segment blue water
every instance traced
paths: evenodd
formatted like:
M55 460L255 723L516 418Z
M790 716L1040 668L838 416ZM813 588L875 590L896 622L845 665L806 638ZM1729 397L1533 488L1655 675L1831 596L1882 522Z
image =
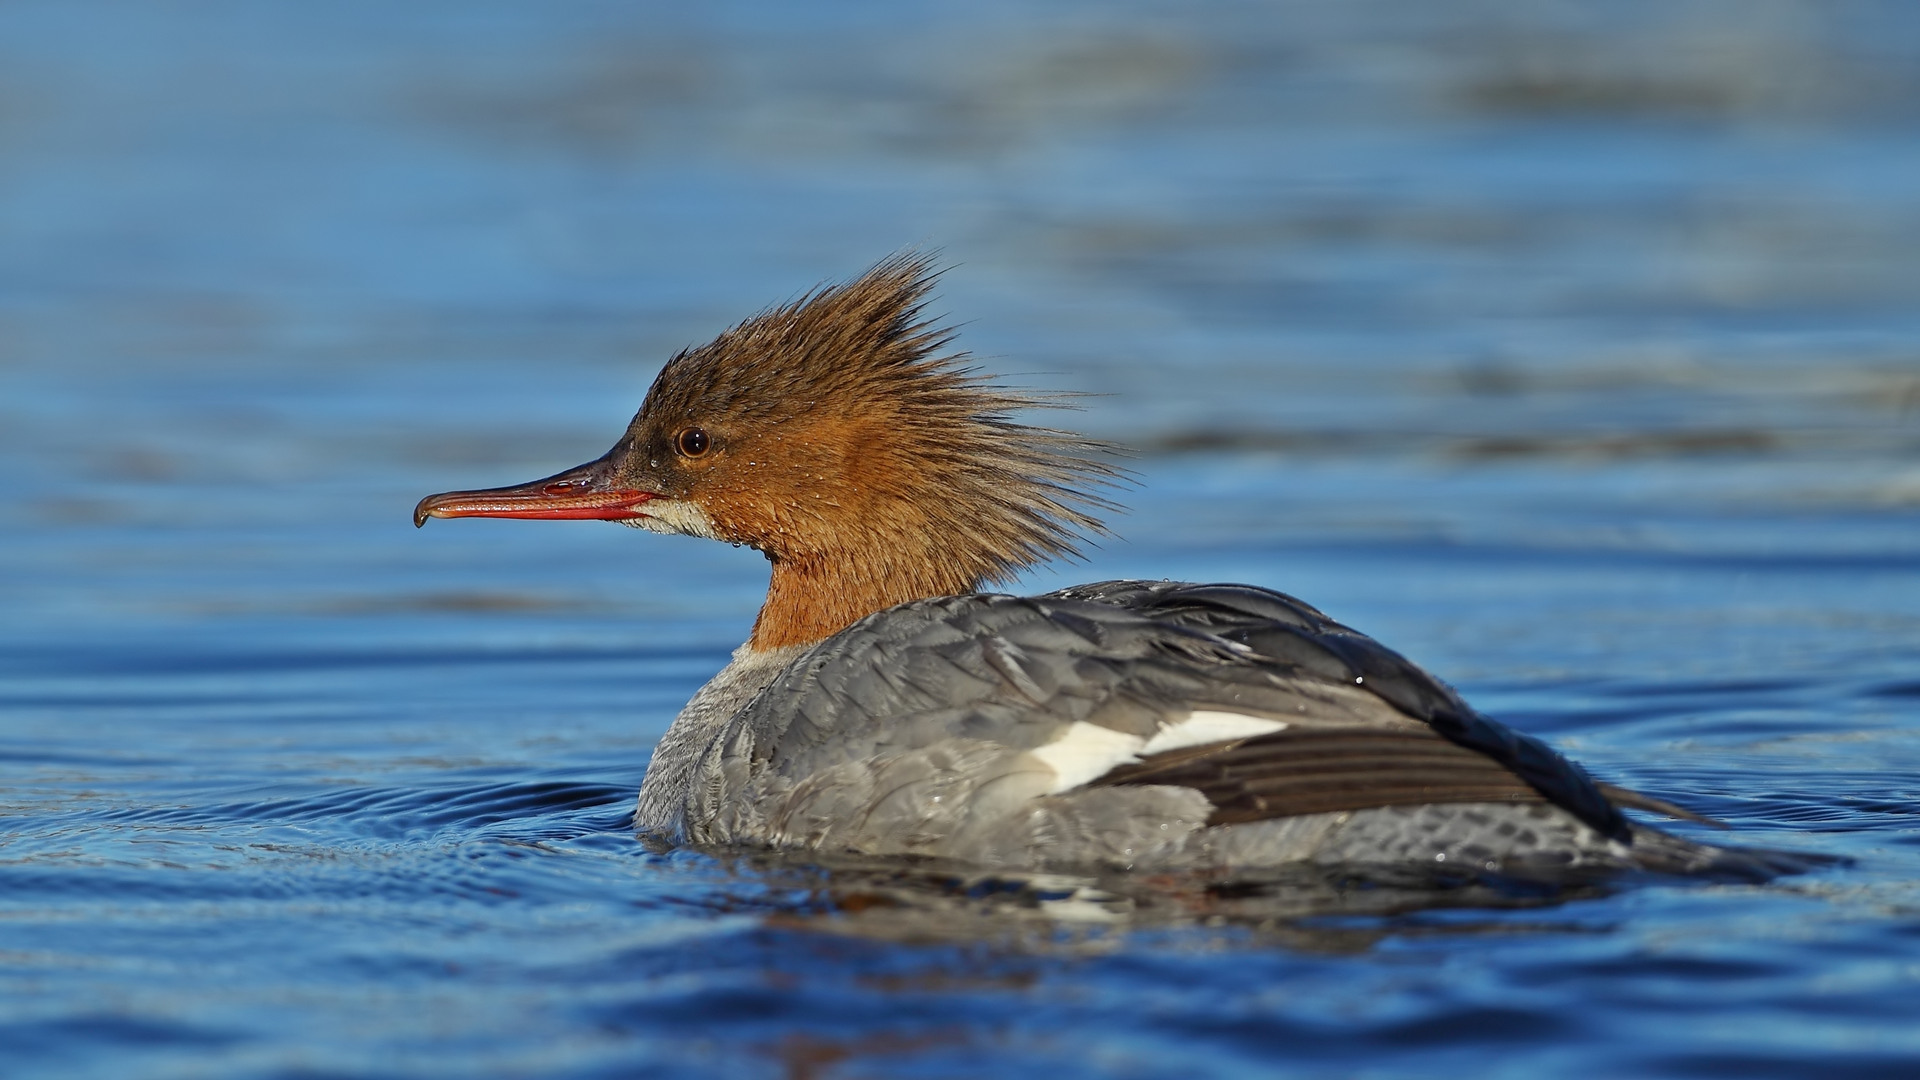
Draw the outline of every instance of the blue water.
M804 5L15 2L0 8L0 767L0 1074L9 1077L1920 1076L1920 8L1897 3ZM540 477L604 451L666 356L755 310L916 243L946 254L940 301L983 366L1033 386L1093 393L1063 422L1139 449L1117 537L1021 588L1131 575L1249 581L1295 593L1408 653L1494 715L1553 740L1602 775L1724 818L1742 841L1847 857L1853 863L1764 886L1639 881L1551 896L1461 889L1420 902L1287 893L1252 904L1125 881L1013 880L650 852L627 830L633 794L664 725L745 634L766 579L754 553L589 523L407 522L421 494Z

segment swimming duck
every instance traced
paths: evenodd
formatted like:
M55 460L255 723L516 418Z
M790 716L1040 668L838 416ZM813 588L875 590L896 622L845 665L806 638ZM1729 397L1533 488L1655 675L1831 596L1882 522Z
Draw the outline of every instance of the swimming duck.
M1071 554L1112 505L1098 493L1118 477L1111 446L1011 418L1047 400L973 375L946 330L923 313L937 269L923 254L898 254L857 278L760 313L665 364L623 437L597 461L519 486L429 495L413 516L605 520L754 547L771 562L770 588L747 641L681 711L657 746L638 797L635 827L661 843L951 859L993 867L1231 872L1293 864L1421 864L1515 873L1587 868L1765 875L1798 867L1788 856L1700 844L1625 817L1623 807L1704 821L1675 805L1596 780L1546 744L1479 714L1446 685L1387 647L1289 596L1254 585L1112 580L1026 597L979 591L1049 557Z

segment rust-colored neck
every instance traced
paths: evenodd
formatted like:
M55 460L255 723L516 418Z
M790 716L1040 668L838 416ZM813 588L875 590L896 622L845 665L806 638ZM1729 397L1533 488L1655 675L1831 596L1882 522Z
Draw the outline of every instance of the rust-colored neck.
M967 579L963 573L927 565L915 571L900 560L820 555L800 557L769 556L773 569L767 596L748 643L756 651L810 643L829 637L869 614L916 599L973 592L979 581Z

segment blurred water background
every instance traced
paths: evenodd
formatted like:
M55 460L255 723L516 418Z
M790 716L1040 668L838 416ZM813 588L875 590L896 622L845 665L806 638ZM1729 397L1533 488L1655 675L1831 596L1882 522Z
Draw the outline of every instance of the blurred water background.
M23 1077L1920 1076L1920 33L1920 6L1887 2L815 4L10 2L0 6L0 1013L0 1076ZM1120 537L1023 588L1126 575L1250 581L1295 593L1418 659L1492 714L1552 739L1602 775L1726 818L1745 840L1853 857L1856 865L1765 886L1649 883L1547 905L1240 923L1028 896L994 908L991 882L950 897L982 918L929 924L828 873L647 853L626 826L652 742L747 629L766 579L754 553L590 523L407 522L423 493L530 479L599 455L672 351L908 244L943 251L941 301L983 366L1029 385L1098 393L1065 422L1140 450Z

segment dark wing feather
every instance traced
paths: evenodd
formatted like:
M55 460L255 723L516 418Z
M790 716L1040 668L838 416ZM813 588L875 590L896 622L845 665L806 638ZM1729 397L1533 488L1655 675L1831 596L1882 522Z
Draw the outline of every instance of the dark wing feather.
M1098 785L1166 784L1198 789L1215 807L1208 824L1234 824L1284 816L1405 805L1474 802L1543 802L1545 796L1496 761L1431 734L1416 731L1299 728L1235 742L1170 752L1112 771L1094 782Z
M1422 721L1447 741L1492 760L1549 801L1564 808L1605 835L1624 840L1630 837L1628 824L1615 804L1582 769L1539 740L1512 730L1477 713L1450 688L1382 644L1332 620L1305 603L1276 592L1245 585L1197 585L1175 582L1113 581L1074 587L1052 595L1121 605L1157 620L1205 631L1246 647L1286 672L1363 687L1406 715Z

